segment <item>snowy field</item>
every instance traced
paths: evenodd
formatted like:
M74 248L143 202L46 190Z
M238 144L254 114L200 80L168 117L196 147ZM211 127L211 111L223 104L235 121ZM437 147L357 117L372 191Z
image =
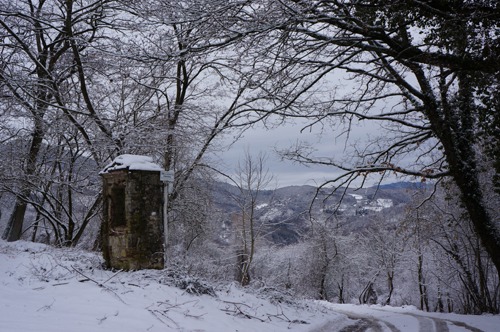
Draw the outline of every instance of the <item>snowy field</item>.
M27 331L48 332L80 332L107 331L112 332L163 331L207 331L220 332L299 331L322 332L338 331L411 332L477 331L493 332L500 331L500 315L469 316L450 314L424 313L412 307L401 308L374 306L343 305L317 301L289 301L277 293L263 290L248 292L233 284L215 287L215 295L190 295L193 280L163 271L150 270L131 272L114 272L100 269L101 259L98 254L72 249L55 249L44 245L27 242L6 243L0 240L0 332L23 332Z

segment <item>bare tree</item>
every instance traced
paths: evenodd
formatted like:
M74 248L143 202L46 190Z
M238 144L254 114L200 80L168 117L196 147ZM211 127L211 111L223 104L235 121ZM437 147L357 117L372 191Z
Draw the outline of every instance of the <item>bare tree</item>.
M67 81L75 77L83 78L82 65L78 60L78 56L95 38L97 30L102 25L103 7L107 1L75 3L71 1L62 2L56 1L29 1L5 2L0 3L0 29L3 41L1 45L2 67L0 74L0 83L3 91L2 98L15 107L17 113L12 115L26 119L29 124L24 128L32 133L25 157L25 161L15 194L16 199L13 211L3 235L6 240L13 241L19 239L22 232L25 213L34 188L38 185L35 180L38 170L38 160L48 126L47 119L50 113L61 110L71 122L81 129L82 134L87 134L64 103ZM84 80L80 89L84 92ZM98 118L91 112L95 120ZM89 96L84 96L87 102Z
M370 121L378 123L384 131L383 139L371 140L364 146L357 146L350 161L321 155L299 148L290 150L287 155L290 159L305 163L318 163L332 166L345 171L342 175L324 184L352 184L354 180L376 173L384 177L393 172L422 179L438 179L449 176L455 181L474 230L500 273L500 233L498 225L498 173L498 114L499 104L497 94L499 79L499 12L498 3L485 1L445 3L410 1L349 1L315 2L296 0L267 3L266 11L281 14L274 15L265 23L270 35L274 34L279 40L278 46L268 52L274 63L268 69L274 73L276 90L272 99L277 105L270 111L285 116L296 116L311 119L311 126L315 124L329 125L348 134L358 122ZM337 77L342 77L353 88L346 90L330 83Z
M245 78L249 74L239 68L243 62L238 53L243 44L239 44L242 35L238 28L242 22L236 18L242 11L243 4L236 2L191 0L184 3L167 0L157 1L123 2L125 27L131 37L116 47L116 51L124 61L132 61L137 69L130 72L130 78L135 84L151 94L151 100L156 106L158 127L152 128L158 135L154 141L159 143L154 153L166 170L176 173L173 189L168 198L169 227L181 229L181 225L172 225L191 219L181 215L189 202L178 201L190 198L186 195L198 178L204 178L205 165L210 164L204 157L219 144L218 138L229 132L238 138L242 131L261 119L261 115L252 112L247 105L249 98L255 98L251 93L252 83ZM124 136L124 142L130 137ZM147 136L151 144L151 136Z
M253 157L247 149L243 161L239 165L234 179L231 179L238 189L238 193L232 197L238 205L239 210L234 216L235 231L237 258L237 274L236 278L244 287L250 283L250 272L256 249L256 241L262 236L265 231L265 226L256 218L257 204L263 190L269 189L268 186L272 184L273 178L265 167L266 155L260 152L257 157Z
M39 1L2 2L0 8L2 41L1 48L2 66L0 78L6 123L3 133L7 139L16 139L16 126L10 120L16 117L27 119L28 125L23 130L32 131L22 176L11 191L18 198L4 236L10 240L18 239L22 232L25 212L28 204L36 205L39 213L41 207L49 202L47 195L41 204L34 196L34 188L49 188L51 180L44 184L33 181L41 171L39 163L40 151L44 151L42 141L58 144L62 136L47 136L48 123L61 130L66 126L75 128L75 140L99 165L119 153L142 153L151 154L164 161L166 168L177 171L176 184L170 202L178 195L211 145L222 132L232 127L248 124L248 118L238 105L246 86L228 75L232 70L220 52L221 46L230 45L238 36L237 32L224 36L237 21L230 18L241 5L228 6L223 2L193 1L187 6L170 1L115 5L117 1ZM125 33L131 34L123 39ZM63 123L60 127L55 121Z
M419 305L423 310L450 311L456 311L466 313L497 312L499 300L498 287L498 277L492 261L488 256L474 232L465 212L459 201L456 188L450 181L446 187L439 189L429 198L430 190L423 189L416 192L413 200L408 206L403 220L399 227L399 231L406 244L406 254L409 259L406 264L413 275L417 284L411 287L418 290Z
M367 229L363 233L366 248L370 253L372 269L384 276L386 281L387 289L387 295L382 304L390 305L393 294L396 288L395 282L397 273L400 268L404 247L404 243L402 237L399 233L394 225L388 225L387 221L373 219Z

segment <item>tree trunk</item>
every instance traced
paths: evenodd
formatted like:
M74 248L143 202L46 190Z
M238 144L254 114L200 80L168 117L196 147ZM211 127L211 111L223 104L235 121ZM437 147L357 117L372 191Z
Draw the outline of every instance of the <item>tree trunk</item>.
M31 189L28 187L30 183L22 183L23 188L20 193L16 198L14 209L10 217L2 238L10 242L19 240L21 238L25 214L27 207L27 200L31 194ZM44 133L41 115L35 116L35 126L32 140L28 156L24 177L26 179L35 174L36 168L36 162L44 135Z
M237 273L236 278L239 283L243 286L245 286L249 285L250 281L249 265L248 260L248 254L247 254L243 251L238 251L237 254L238 263L237 268Z
M327 280L328 268L330 263L330 259L328 255L328 250L326 240L324 233L321 233L321 245L322 245L320 254L322 259L321 264L320 271L320 275L319 294L320 300L328 301L328 295L326 287L327 285Z
M394 271L388 271L387 274L387 281L388 285L389 293L385 302L386 305L390 305L391 299L394 289Z
M423 256L420 252L418 258L418 282L420 298L420 309L422 310L429 311L428 299L427 290L425 282L425 278L423 274Z
M475 232L495 266L498 275L500 276L500 238L498 229L492 217L488 212L485 203L479 180L478 168L471 142L464 142L459 146L453 146L451 139L447 139L443 143L446 152L451 174L461 193L461 200L468 214ZM456 153L457 149L459 152L458 156Z
M24 192L24 193L17 197L15 202L14 209L10 217L6 228L3 235L3 239L10 242L19 240L22 234L22 231L25 213L27 206L26 200L21 196L24 194L30 194L29 190Z
M483 193L483 188L479 179L481 174L480 166L475 149L477 143L476 125L477 110L472 97L472 90L468 81L474 79L464 74L460 76L457 100L449 100L447 88L441 83L441 103L434 99L432 89L426 80L421 69L416 69L415 72L427 97L424 101L426 108L426 115L429 119L435 134L442 144L446 160L448 164L450 174L461 193L460 198L469 217L475 233L477 235L496 268L498 277L500 274L500 232L494 220L488 211Z
M89 223L93 218L95 211L102 207L102 191L101 191L90 208L87 212L80 227L77 232L73 239L72 238L71 246L76 246L80 240L82 236L84 231ZM96 244L100 239L100 233L96 238ZM100 245L94 244L93 248L98 248L99 246Z
M345 303L344 296L344 287L345 289L344 280L344 274L342 274L341 277L341 282L339 283L337 283L338 289L338 303L342 303L341 304Z
M441 287L439 285L438 287L438 292L437 299L436 310L434 311L442 313L444 312L444 305L442 299Z

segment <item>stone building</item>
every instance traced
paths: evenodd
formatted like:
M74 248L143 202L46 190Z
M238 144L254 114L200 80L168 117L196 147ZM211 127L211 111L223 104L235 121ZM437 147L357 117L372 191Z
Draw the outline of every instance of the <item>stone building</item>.
M102 250L106 265L110 268L127 270L148 269L162 269L164 265L163 231L162 214L163 185L160 179L161 167L153 163L151 157L132 155L120 155L100 173L103 180L104 218L101 229Z

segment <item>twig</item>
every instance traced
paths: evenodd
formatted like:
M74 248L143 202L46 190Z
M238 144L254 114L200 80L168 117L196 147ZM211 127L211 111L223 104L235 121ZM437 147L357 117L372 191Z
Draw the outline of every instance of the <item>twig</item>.
M90 281L94 282L96 284L100 287L103 287L103 284L91 278L84 274L73 266L71 266L74 272L75 272L79 274L85 278L85 280L82 280L78 282ZM66 267L61 265L62 267L71 272L71 270L70 269Z
M278 312L275 314L267 314L268 318L271 320L272 317L280 319L289 323L292 323L292 321L285 315L281 306L277 305L276 306Z
M241 315L246 318L251 319L256 319L262 322L264 322L266 321L256 316L251 315L243 311L240 307L241 306L245 306L249 308L251 308L250 306L242 303L239 303L227 301L222 301L229 304L231 304L234 306L234 310L226 309L220 309L225 312L230 312L235 314L236 315Z
M236 306L238 305L245 306L249 308L253 308L252 307L244 303L239 302L225 301L224 300L221 302L225 303L232 304Z
M168 324L162 319L158 316L160 315L164 317L173 323L178 330L179 326L179 325L172 319L165 314L167 313L157 310L148 309L148 311L162 323L169 327L173 327L172 326Z
M119 270L110 277L101 284L103 285L120 273L124 271L123 270Z
M190 303L194 303L196 304L200 301L198 300L192 300L181 303L178 303L172 304L167 300L168 301L164 302L159 301L157 302L159 306L163 305L166 307L165 310L166 311L167 311L173 308L179 308L179 307Z
M187 311L183 313L185 317L193 318L198 319L200 319L208 313L199 314L197 315L191 314L189 312L189 310L187 310Z
M105 283L114 277L119 273L122 272L121 270L116 273L102 283L95 280L89 277L83 273L73 266L71 266L74 272L78 273L86 279L86 280L83 281L91 281L95 283L95 284L109 292L110 292L121 302L125 304L127 304L117 293L108 287L103 284ZM65 266L61 265L62 267L71 272L71 270Z
M133 287L144 288L140 286L141 285L130 283L127 284L130 286L135 286Z
M45 305L38 309L37 312L43 310L43 311L51 309L53 304L55 303L55 299L53 299L52 303L48 305Z
M107 314L106 316L105 314L103 318L97 318L98 322L99 325L103 323L107 318Z

